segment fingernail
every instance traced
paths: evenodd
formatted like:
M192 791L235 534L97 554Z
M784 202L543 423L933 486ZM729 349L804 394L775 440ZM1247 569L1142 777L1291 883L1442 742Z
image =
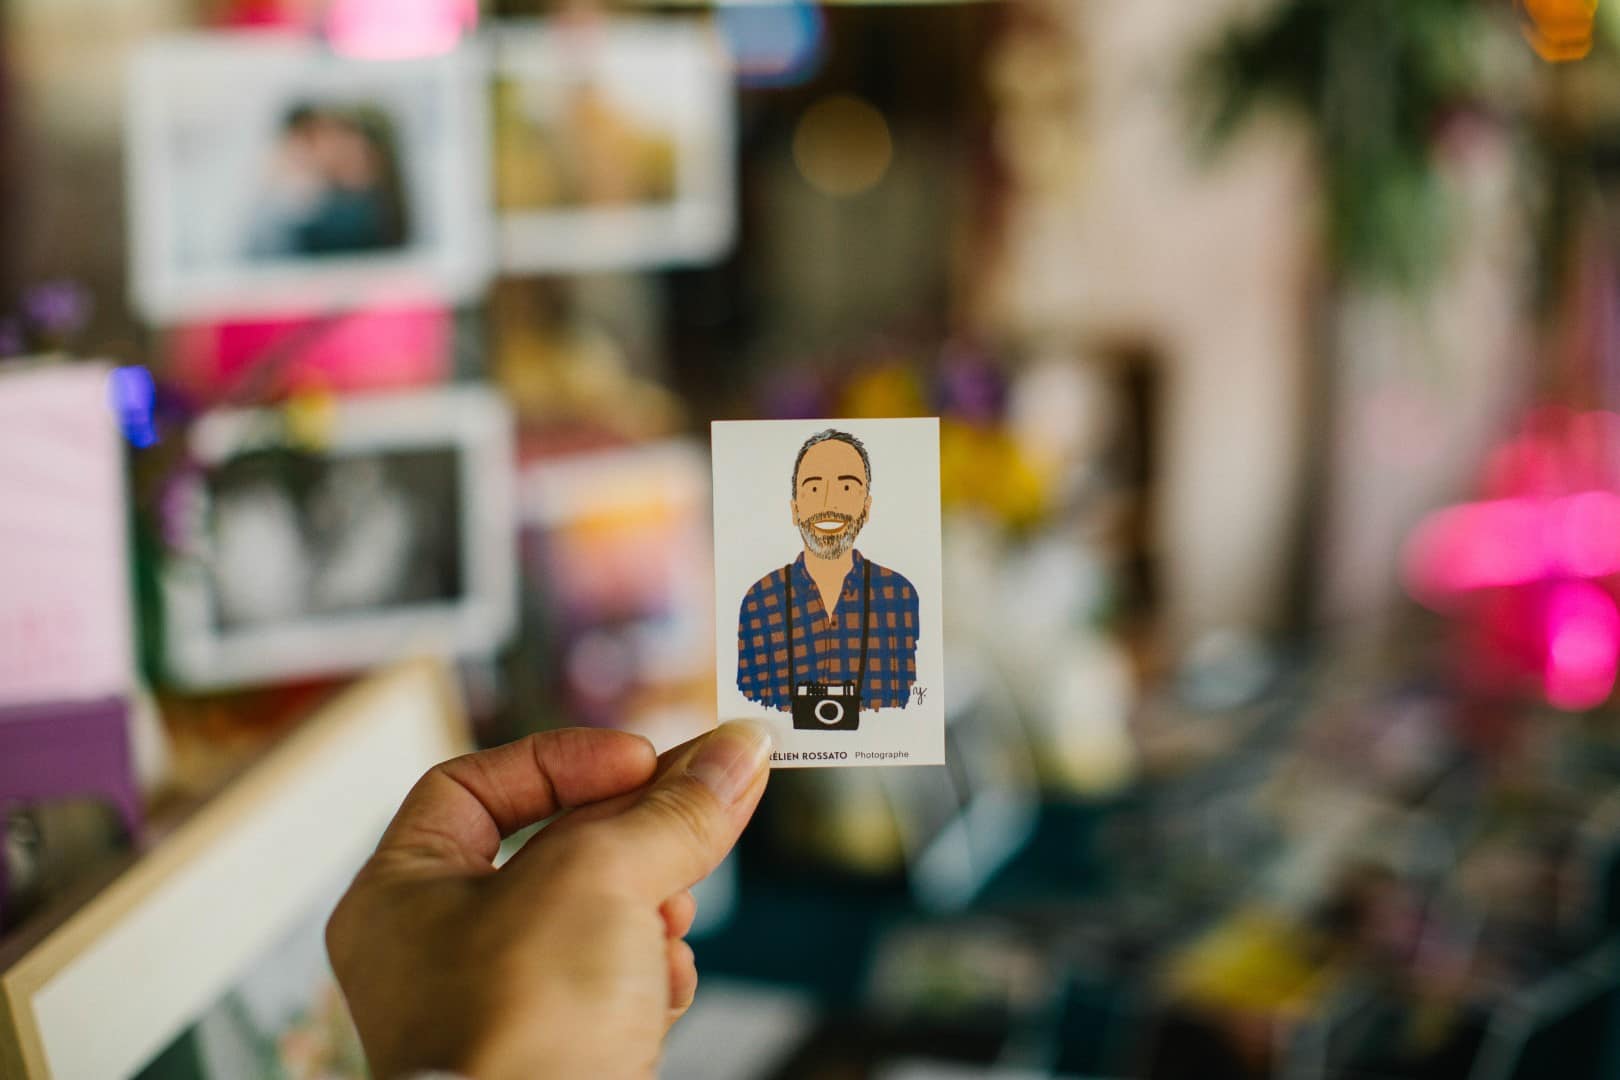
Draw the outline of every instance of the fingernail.
M758 724L746 721L726 723L707 736L687 765L687 774L707 787L723 805L729 805L745 793L768 758L771 742L769 732Z

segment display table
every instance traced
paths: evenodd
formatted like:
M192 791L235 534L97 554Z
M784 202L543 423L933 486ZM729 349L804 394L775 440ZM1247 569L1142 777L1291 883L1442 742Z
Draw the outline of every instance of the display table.
M405 663L364 680L319 709L219 792L193 806L158 817L146 848L0 942L0 1075L33 1078L133 1076L252 972L293 926L323 924L336 893L371 849L411 784L432 765L467 748L464 714L448 668L436 661Z

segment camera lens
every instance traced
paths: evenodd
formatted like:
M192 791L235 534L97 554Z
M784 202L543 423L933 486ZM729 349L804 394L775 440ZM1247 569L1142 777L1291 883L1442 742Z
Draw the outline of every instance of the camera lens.
M831 726L843 722L845 709L842 703L832 699L824 699L815 704L814 714L817 720L826 725ZM830 710L831 715L826 714L823 710Z

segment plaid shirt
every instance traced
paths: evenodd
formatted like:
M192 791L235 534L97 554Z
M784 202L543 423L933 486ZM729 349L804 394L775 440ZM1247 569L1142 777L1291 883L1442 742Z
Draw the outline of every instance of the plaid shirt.
M738 626L738 689L749 699L783 711L791 710L787 655L787 629L782 617L786 601L786 573L792 572L794 655L792 682L851 683L860 669L860 627L865 558L856 550L833 619L829 621L802 554L787 568L775 570L750 588L741 605ZM871 562L871 593L867 619L867 652L862 709L905 708L916 677L916 649L919 626L918 594L903 575Z

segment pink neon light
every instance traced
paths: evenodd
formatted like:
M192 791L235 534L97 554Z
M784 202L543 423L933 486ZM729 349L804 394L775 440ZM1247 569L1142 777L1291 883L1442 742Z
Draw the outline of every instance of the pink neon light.
M1613 691L1620 648L1620 611L1607 593L1587 582L1565 582L1554 587L1546 606L1546 630L1547 652L1544 678L1548 700L1558 708L1580 711L1603 703Z
M1476 590L1524 585L1556 577L1595 579L1620 573L1620 494L1608 491L1586 491L1556 499L1507 499L1463 505L1435 513L1418 528L1407 547L1406 576L1415 593L1427 601L1441 603Z
M1489 499L1446 509L1429 516L1414 532L1403 555L1404 576L1413 594L1434 608L1465 615L1477 648L1483 650L1479 672L1536 673L1551 704L1574 711L1601 704L1613 693L1620 664L1620 611L1613 594L1620 571L1620 415L1549 408L1529 414L1522 435L1492 453L1483 477Z
M1560 572L1571 577L1588 579L1605 577L1620 572L1620 495L1610 491L1585 491L1554 502L1548 511L1549 545Z
M334 51L353 58L372 60L396 60L439 55L454 50L463 35L475 27L477 20L477 0L333 0L327 19L327 35Z

